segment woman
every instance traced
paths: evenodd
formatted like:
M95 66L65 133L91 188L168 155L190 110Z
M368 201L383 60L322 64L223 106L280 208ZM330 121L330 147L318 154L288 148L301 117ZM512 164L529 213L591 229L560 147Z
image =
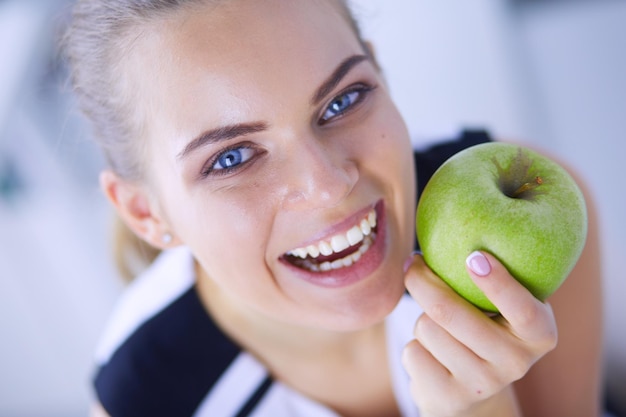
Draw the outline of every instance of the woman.
M503 314L491 318L457 296L426 267L420 256L412 257L416 193L415 166L422 183L428 155L414 156L406 127L393 103L369 45L363 41L345 3L335 0L126 1L78 1L66 43L75 89L111 164L101 177L102 188L125 223L140 239L165 252L127 291L111 321L98 354L99 368L95 380L98 403L95 413L112 415L405 416L591 416L599 414L600 314L598 258L594 224L583 256L564 286L545 304L534 299L490 254L474 253L468 260L468 272ZM467 133L460 141L433 150L437 164L459 149L488 139L483 135Z

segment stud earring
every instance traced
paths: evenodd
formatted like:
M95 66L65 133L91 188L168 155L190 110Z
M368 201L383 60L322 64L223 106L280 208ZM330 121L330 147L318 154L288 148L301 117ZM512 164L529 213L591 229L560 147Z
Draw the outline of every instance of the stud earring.
M173 238L173 236L169 233L164 233L162 236L162 243L166 245L167 245L172 242Z

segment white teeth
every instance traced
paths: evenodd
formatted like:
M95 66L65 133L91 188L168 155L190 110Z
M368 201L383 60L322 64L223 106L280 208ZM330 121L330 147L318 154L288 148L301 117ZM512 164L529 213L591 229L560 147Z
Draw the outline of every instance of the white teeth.
M377 221L376 215L375 211L371 211L368 215L368 217L367 219L370 226L372 228L376 227Z
M333 261L331 264L331 269L338 269L342 267L343 265L343 260L341 259L340 259Z
M362 241L364 236L364 235L359 226L355 226L349 230L346 235L349 245L352 246Z
M369 235L371 231L371 227L366 219L363 219L360 224L360 228L362 232L365 236Z
M305 259L306 258L308 254L306 249L302 248L297 248L299 249L294 250L292 254L303 259Z
M366 240L363 245L359 247L358 251L362 254L364 254L370 248L372 240L370 239ZM371 237L375 237L374 235Z
M331 246L327 243L323 241L318 245L319 251L322 255L327 256L331 255L333 252L333 250Z
M331 240L330 244L334 252L337 253L342 251L346 249L351 245L345 235L336 235L331 238Z
M332 268L331 263L329 262L325 262L320 265L320 269L322 272L326 272L331 270Z
M320 251L318 247L314 245L310 245L308 246L307 246L306 250L309 256L313 257L311 258L316 258L320 255Z
M324 241L301 248L297 248L288 252L287 254L304 260L301 265L313 271L327 271L349 266L358 261L361 257L370 247L375 237L372 229L376 227L377 219L375 210L371 210L366 217L362 219L359 223L351 228L345 233L332 236L329 241ZM324 262L320 264L314 262L308 258L317 259L320 255L328 256L334 253L338 253L358 244L363 242L357 251L343 258L330 262Z
M301 265L314 272L320 271L325 272L351 266L353 264L359 261L364 253L368 251L376 235L371 236L366 238L362 246L355 252L343 258L330 262L326 261L318 265L308 260L304 261Z

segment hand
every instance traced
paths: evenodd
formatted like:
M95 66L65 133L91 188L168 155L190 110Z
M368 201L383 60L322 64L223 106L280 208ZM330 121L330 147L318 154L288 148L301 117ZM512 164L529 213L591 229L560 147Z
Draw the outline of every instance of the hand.
M431 417L514 415L518 412L510 384L523 377L535 362L556 346L557 332L555 320L551 307L539 301L510 275L504 267L490 254L475 252L468 259L468 272L476 284L500 311L500 315L491 316L481 311L459 296L426 266L421 256L415 256L405 278L408 291L425 311L417 321L414 331L415 338L404 349L403 364L411 379L411 391L413 398L423 415Z

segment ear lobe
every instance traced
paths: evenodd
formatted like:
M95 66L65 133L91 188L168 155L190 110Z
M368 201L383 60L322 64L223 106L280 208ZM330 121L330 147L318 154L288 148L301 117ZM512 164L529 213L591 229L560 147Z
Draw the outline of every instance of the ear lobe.
M123 179L109 169L100 173L100 185L106 196L115 208L120 217L130 229L140 238L154 247L163 249L173 245L173 240L164 241L163 236L167 235L171 236L167 225L162 218L156 204L145 189L139 185Z

